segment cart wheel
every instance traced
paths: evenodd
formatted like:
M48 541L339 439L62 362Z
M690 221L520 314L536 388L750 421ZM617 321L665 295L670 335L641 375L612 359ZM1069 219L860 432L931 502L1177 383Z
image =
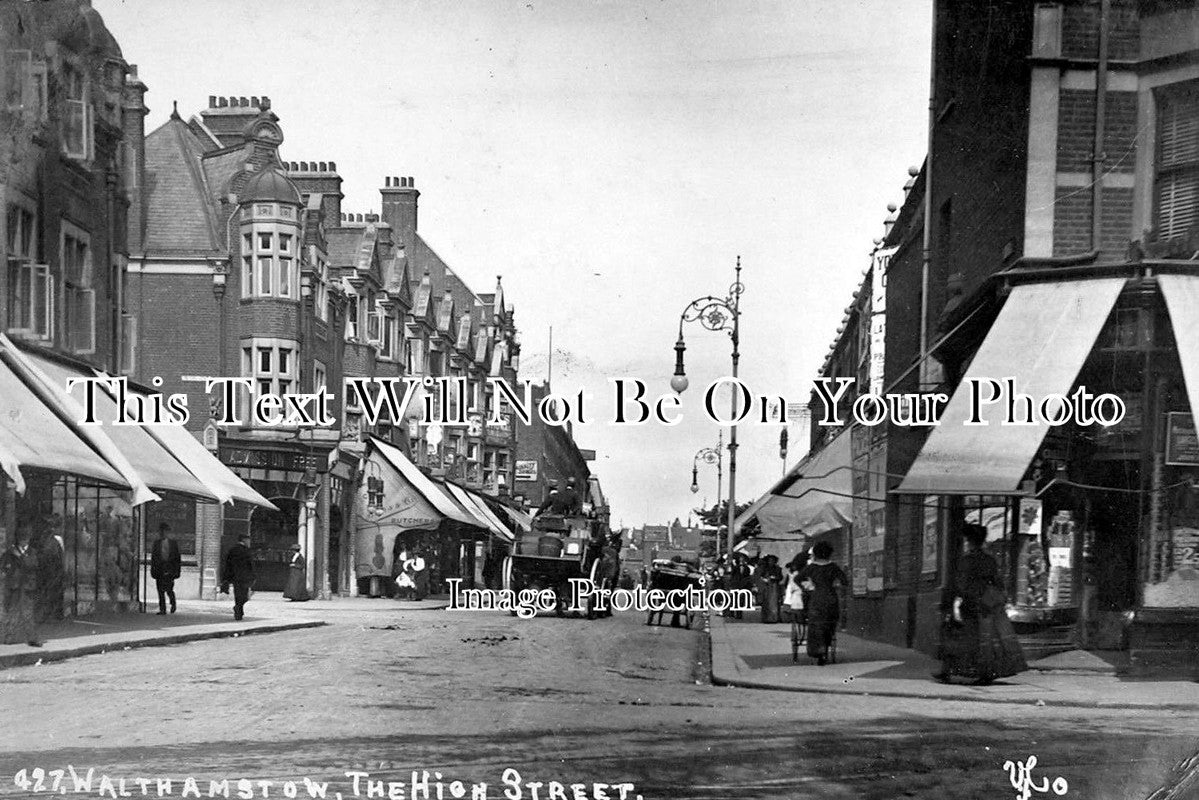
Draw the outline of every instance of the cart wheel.
M513 560L511 556L506 556L502 564L502 588L506 591L511 591L513 588Z
M600 576L601 559L595 559L591 567L589 575L589 579L594 590L602 588ZM586 616L588 620L595 620L598 614L595 608L596 603L594 596L589 596L588 601Z

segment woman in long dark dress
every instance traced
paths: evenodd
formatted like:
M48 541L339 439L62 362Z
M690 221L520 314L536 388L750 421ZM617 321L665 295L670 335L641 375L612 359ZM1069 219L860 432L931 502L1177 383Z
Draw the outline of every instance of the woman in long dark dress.
M30 544L29 532L24 529L18 529L15 542L0 555L0 644L26 643L33 646L41 646L36 634L35 602L38 585L38 564L36 555Z
M983 549L987 536L987 528L977 524L967 524L963 532L963 554L959 560L954 578L942 600L944 620L940 653L943 668L933 676L939 681L948 682L953 675L970 676L979 686L991 683L995 678L1010 676L1027 669L1023 654L1005 612L997 561Z
M840 617L841 595L848 581L842 569L830 560L834 548L827 542L818 542L813 548L811 561L799 572L797 579L801 586L806 586L809 593L805 603L807 615L807 652L821 667L827 663L828 654Z
M307 589L306 570L306 560L298 543L292 546L293 554L289 566L288 578L283 596L290 601L306 601L311 599Z

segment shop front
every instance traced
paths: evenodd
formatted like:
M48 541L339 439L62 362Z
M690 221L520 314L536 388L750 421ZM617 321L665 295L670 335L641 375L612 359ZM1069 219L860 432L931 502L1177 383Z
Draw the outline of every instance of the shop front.
M447 485L430 479L396 447L372 436L368 441L353 508L354 546L354 569L358 595L391 596L395 593L395 581L407 561L422 560L428 573L421 578L429 593L445 593L447 578L461 578L469 582L474 581L476 544L485 542L490 533L488 525L472 501L459 502Z
M157 503L174 500L214 503L226 496L223 469L194 439L173 426L116 425L116 399L102 390L91 397L97 425L84 425L83 387L67 392L67 381L96 374L84 367L43 353L27 353L0 336L0 466L5 474L0 486L0 549L28 544L37 576L24 584L36 587L35 618L43 620L133 608L147 597L147 576L138 570L147 544L147 511ZM199 452L173 442L172 435L181 432Z
M1190 411L1199 400L1198 276L1148 275L1138 270L1129 276L1017 284L1011 292L908 473L895 491L904 502L919 494L943 514L943 567L950 581L958 553L961 523L979 523L988 528L988 551L998 560L1008 599L1008 613L1031 656L1073 648L1129 650L1133 667L1190 659L1199 622L1199 563L1194 554L1199 536L1199 502L1194 485L1199 473L1199 443ZM1076 418L1054 423L1019 424L1024 402L1019 397L980 407L979 394L990 397L990 379L1010 377L1023 396L1073 398L1081 391L1117 396L1123 412L1112 425Z

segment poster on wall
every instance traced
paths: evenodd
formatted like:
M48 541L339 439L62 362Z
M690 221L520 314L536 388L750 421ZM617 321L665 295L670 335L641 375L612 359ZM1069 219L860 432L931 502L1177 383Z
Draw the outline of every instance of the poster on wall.
M936 572L938 568L939 554L939 512L940 502L938 497L925 502L923 508L922 543L921 570L922 574L928 575Z

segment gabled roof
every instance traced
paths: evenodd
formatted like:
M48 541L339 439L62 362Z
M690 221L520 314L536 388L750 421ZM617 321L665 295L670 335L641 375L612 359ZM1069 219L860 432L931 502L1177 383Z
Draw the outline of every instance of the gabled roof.
M172 115L167 122L147 136L145 146L146 215L144 245L147 251L181 254L209 254L222 250L226 244L219 234L215 211L202 165L204 147L189 127L178 116Z
M412 309L412 315L418 321L424 322L431 328L436 328L436 320L434 314L434 308L435 304L433 298L432 279L430 273L426 271L418 284Z
M413 301L408 270L408 264L402 246L393 253L391 258L385 260L382 265L383 283L384 290L397 299L405 309L412 309Z
M437 314L437 327L439 331L450 336L456 336L456 332L453 327L455 310L454 305L454 298L452 290L447 289L440 302Z
M455 346L458 350L468 354L472 351L471 340L471 334L473 326L473 320L471 311L467 311L462 313L459 317L456 336Z
M377 245L377 231L373 224L369 224L364 227L342 227L330 229L326 231L328 261L332 268L351 269L362 275L371 275L381 286L383 282L383 275L379 265Z

